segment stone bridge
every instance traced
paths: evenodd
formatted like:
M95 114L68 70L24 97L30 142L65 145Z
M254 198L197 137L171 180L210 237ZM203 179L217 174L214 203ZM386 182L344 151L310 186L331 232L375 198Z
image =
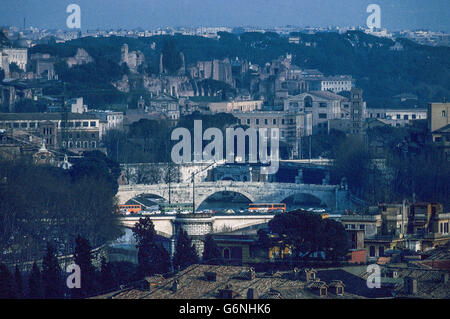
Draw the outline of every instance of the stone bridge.
M203 240L207 234L224 232L229 231L233 231L253 226L268 223L276 214L264 214L240 215L236 214L222 215L217 215L201 213L195 213L197 214L157 215L148 216L152 221L157 234L170 240L169 254L173 255L175 248L175 242L177 234L180 228L187 232L196 248L200 257L202 255L204 244ZM122 225L128 228L132 228L143 216L132 216L134 217L123 216L121 220Z
M302 194L312 196L316 198L330 209L334 211L342 211L351 207L349 192L338 185L327 185L305 184L283 183L247 182L224 181L218 181L214 182L195 182L195 209L198 209L201 203L214 194L220 192L235 192L244 196L250 201L254 203L281 203L289 197ZM124 204L129 200L144 194L150 194L158 196L167 201L169 200L169 188L168 184L161 184L147 185L137 184L135 185L120 185L117 196L120 204ZM171 184L170 191L170 198L172 203L192 203L193 195L193 190L192 183L180 183L178 184Z

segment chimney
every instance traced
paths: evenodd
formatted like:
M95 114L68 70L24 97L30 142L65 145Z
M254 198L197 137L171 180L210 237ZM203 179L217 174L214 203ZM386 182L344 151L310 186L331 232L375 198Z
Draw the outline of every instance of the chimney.
M255 288L249 288L247 292L247 299L258 299L258 294Z
M441 275L441 283L447 283L448 281L449 275L448 273L444 273L442 274Z
M178 282L179 284L178 280L174 280L173 284L171 289L173 293L177 292L178 286Z
M216 272L204 272L204 275L207 281L214 282L216 281L216 276L217 276Z
M405 277L404 280L404 293L409 295L412 294L416 294L417 292L417 280L412 277Z
M255 272L253 267L250 267L248 274L248 280L254 280L256 276Z
M232 286L231 284L227 284L224 289L219 289L219 299L233 299L233 295Z

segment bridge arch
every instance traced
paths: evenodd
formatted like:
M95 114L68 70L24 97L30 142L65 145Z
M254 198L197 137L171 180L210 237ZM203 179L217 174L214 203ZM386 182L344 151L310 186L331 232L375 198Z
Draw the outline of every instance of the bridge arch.
M230 190L225 188L223 189L213 190L207 193L201 195L200 197L196 198L196 209L201 206L201 204L213 196L213 195L225 192L229 192L241 195L242 196L247 199L250 203L254 202L254 200L253 196L249 193L243 190L235 190L237 189Z
M295 192L283 198L280 202L281 203L287 203L291 202L294 204L309 204L321 206L328 206L326 202L323 201L319 196L305 192L299 191L301 192Z

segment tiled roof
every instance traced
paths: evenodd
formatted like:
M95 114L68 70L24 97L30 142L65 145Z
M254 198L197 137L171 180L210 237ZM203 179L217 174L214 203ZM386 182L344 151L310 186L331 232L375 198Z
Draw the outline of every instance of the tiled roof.
M234 298L243 299L247 297L247 292L249 288L253 288L257 295L262 299L285 298L290 299L320 298L307 287L307 283L302 280L294 279L292 275L292 271L279 271L274 275L269 275L257 272L255 277L248 276L250 268L241 266L193 265L172 277L161 280L158 285L147 289L129 289L106 295L100 297L115 299L209 299L218 298L219 290L230 289L233 291ZM333 295L326 298L360 298L362 297L345 292L344 296L337 296ZM205 276L205 272L216 272L216 281L208 281ZM328 284L323 280L309 285L316 285L323 286ZM177 289L175 293L172 289L173 283L177 279Z

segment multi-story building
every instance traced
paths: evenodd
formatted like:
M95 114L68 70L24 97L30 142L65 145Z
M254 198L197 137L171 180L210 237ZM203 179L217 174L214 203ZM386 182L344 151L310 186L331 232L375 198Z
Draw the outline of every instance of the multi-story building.
M41 138L47 146L55 149L66 148L72 151L76 152L96 149L100 149L100 120L95 116L87 114L68 113L65 120L62 113L54 113L0 113L0 129L15 131L23 131Z
M92 110L87 113L88 114L95 116L99 119L100 131L100 139L103 139L107 132L111 130L124 130L124 116L123 112L112 111L108 110L104 111L100 110Z
M410 124L410 121L427 119L427 110L425 109L413 108L415 109L393 108L380 109L376 108L368 108L367 110L368 118L373 118L378 119L385 123L395 127L402 127Z
M270 134L270 128L278 128L280 141L288 143L289 148L290 158L296 158L300 155L301 137L312 135L312 119L311 114L305 113L296 113L285 111L263 111L261 112L233 112L232 114L237 117L240 123L256 129L263 128L267 128L267 134Z
M430 136L432 142L447 155L448 159L450 159L450 103L430 103L428 106L428 132Z
M365 244L369 260L373 260L378 258L384 256L386 250L393 249L407 249L417 251L424 251L446 243L450 241L450 234L449 230L450 220L450 213L445 213L441 204L437 203L418 203L412 204L404 202L401 204L379 204L377 208L378 212L377 218L381 218L381 225L376 234L366 235Z
M9 64L14 63L18 66L21 70L26 71L27 64L28 60L28 49L26 48L13 48L8 47L6 48L0 48L0 61L0 68L5 69L6 67L5 63L7 63L8 65L8 71L9 69Z
M343 103L348 101L345 97L326 91L311 91L287 98L284 102L284 111L287 111L297 113L311 113L312 125L312 134L328 134L328 121L334 119L342 119L346 118L345 105L350 106Z
M164 114L170 120L177 121L180 116L180 110L179 99L164 93L150 99L150 103L149 108L146 109L147 112L156 112Z
M260 111L262 108L263 100L251 100L249 101L232 101L216 102L212 102L208 103L209 110L213 113L228 112L249 112Z
M351 76L345 75L340 76L322 77L311 80L309 86L310 90L326 91L330 91L334 93L338 93L344 91L350 91L353 87L353 81Z
M450 124L450 103L430 103L428 106L428 128L430 132L437 130L449 124Z

